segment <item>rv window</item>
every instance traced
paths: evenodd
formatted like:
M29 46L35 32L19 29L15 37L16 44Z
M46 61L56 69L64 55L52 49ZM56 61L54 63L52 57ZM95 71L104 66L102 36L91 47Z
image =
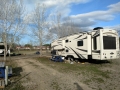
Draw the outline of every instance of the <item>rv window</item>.
M77 46L83 46L83 41L78 41L77 44Z
M4 46L2 45L1 44L0 49L4 49Z
M56 55L56 50L53 50L52 52L51 50L51 54Z
M97 38L98 37L94 37L93 39L93 43L94 47L93 45L95 51L97 48L97 40L96 42Z
M64 41L67 43L68 41L69 40Z
M116 49L116 38L114 37L107 36L103 36L103 43L104 49Z

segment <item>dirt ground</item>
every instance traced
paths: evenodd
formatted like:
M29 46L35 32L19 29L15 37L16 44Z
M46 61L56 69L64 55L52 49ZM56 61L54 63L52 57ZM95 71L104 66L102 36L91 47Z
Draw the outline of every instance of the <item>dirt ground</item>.
M120 90L120 59L115 60L113 61L112 59L111 63L100 64L96 65L95 63L95 66L100 67L101 70L103 71L107 71L109 74L109 79L106 75L106 78L102 78L102 80L100 76L97 76L94 73L94 75L90 73L80 74L78 71L77 73L73 71L69 72L65 71L67 72L63 73L59 71L55 68L51 68L49 65L45 64L42 63L35 59L37 57L39 57L39 55L21 55L23 56L18 56L12 57L12 60L17 63L18 67L21 67L22 69L20 73L22 76L22 78L20 80L21 84L25 87L25 90ZM88 63L88 62L83 65L91 65L91 63ZM81 63L80 65L82 65ZM96 78L97 77L97 80Z
M93 90L86 85L78 81L77 78L69 76L59 72L58 71L43 64L32 58L29 58L29 56L26 56L21 58L14 58L17 60L15 60L18 64L19 66L17 67L22 67L22 71L21 73L24 78L22 80L21 78L22 84L25 88L25 90Z

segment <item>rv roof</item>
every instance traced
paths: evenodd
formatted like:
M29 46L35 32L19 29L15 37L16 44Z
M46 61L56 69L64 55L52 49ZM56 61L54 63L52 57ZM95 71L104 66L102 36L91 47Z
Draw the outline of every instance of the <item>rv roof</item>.
M61 39L59 38L64 38L69 36L78 34L83 33L87 33L89 31L84 31L84 32L73 33L73 34L68 35L58 38Z

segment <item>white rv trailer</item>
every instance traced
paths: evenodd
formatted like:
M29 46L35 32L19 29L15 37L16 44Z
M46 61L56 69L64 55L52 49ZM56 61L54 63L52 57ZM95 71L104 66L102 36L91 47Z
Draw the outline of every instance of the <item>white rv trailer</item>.
M2 42L0 42L0 55L2 55L3 57L5 48L4 46L4 43ZM8 49L6 54L10 54L10 49L9 51ZM8 48L8 45L7 46Z
M106 60L115 59L119 57L119 38L118 34L116 30L108 29L104 29L101 27L96 27L98 28L94 28L92 31L88 32L82 32L75 34L60 38L59 39L52 42L51 45L52 54L54 54L62 56L66 58L67 60L68 58L72 60L79 59L91 59L102 60Z

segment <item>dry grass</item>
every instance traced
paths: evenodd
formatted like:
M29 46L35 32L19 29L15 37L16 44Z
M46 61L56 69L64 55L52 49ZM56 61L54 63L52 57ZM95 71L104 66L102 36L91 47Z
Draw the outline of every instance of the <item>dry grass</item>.
M19 53L24 55L35 54L36 51L39 51L37 50L21 50L19 51L15 51L11 53L14 53L19 54ZM42 51L42 54L45 55L50 55L50 51Z
M32 62L35 60L37 60L38 63L38 61L45 66L48 66L46 67L51 68L63 74L68 77L71 77L73 80L76 79L79 81L77 82L81 82L85 84L91 88L93 89L91 90L120 90L119 84L120 82L120 73L119 68L120 70L119 64L120 66L120 62L119 58L118 60L113 60L109 63L96 64L85 62L85 64L80 63L68 64L70 63L60 62L54 62L49 59L51 58L45 57L41 57L37 58L33 58L33 61L29 61L28 59L27 63L31 65L36 68L36 69L40 67L41 66L39 66L35 63ZM61 89L59 85L61 83L57 81L53 81L51 84L51 88L52 86L54 90L59 90ZM14 69L14 72L17 73L20 69L21 68L17 68L16 64L15 63L17 62L10 64L13 68L14 67L18 69ZM20 87L22 88L22 84L17 85L16 83L16 88L20 88ZM19 75L15 78L18 79L22 76ZM17 90L22 90L20 89L16 89ZM15 89L11 89L11 90L15 90ZM24 90L24 86L23 89ZM29 78L28 79L29 81Z
M41 63L43 63L43 64L60 72L65 74L66 75L73 76L74 78L78 78L79 81L84 83L88 85L91 88L97 90L111 90L115 89L113 90L118 90L120 89L118 83L119 85L120 80L119 76L120 72L118 71L120 69L119 67L120 63L119 60L115 60L109 63L98 64L94 64L88 63L88 62L84 64L80 63L68 64L70 63L60 62L54 62L49 59L50 58L45 57L41 57L36 59ZM107 86L110 85L109 87ZM116 70L117 68L118 70ZM118 78L115 78L116 77Z
M8 86L6 86L5 90L24 90L24 87L22 85L20 80L22 77L20 73L21 71L22 73L22 68L20 67L16 67L18 66L15 60L11 60L13 61L7 61L6 64L7 65L10 67L12 67L13 74L12 77L9 77L9 82Z

